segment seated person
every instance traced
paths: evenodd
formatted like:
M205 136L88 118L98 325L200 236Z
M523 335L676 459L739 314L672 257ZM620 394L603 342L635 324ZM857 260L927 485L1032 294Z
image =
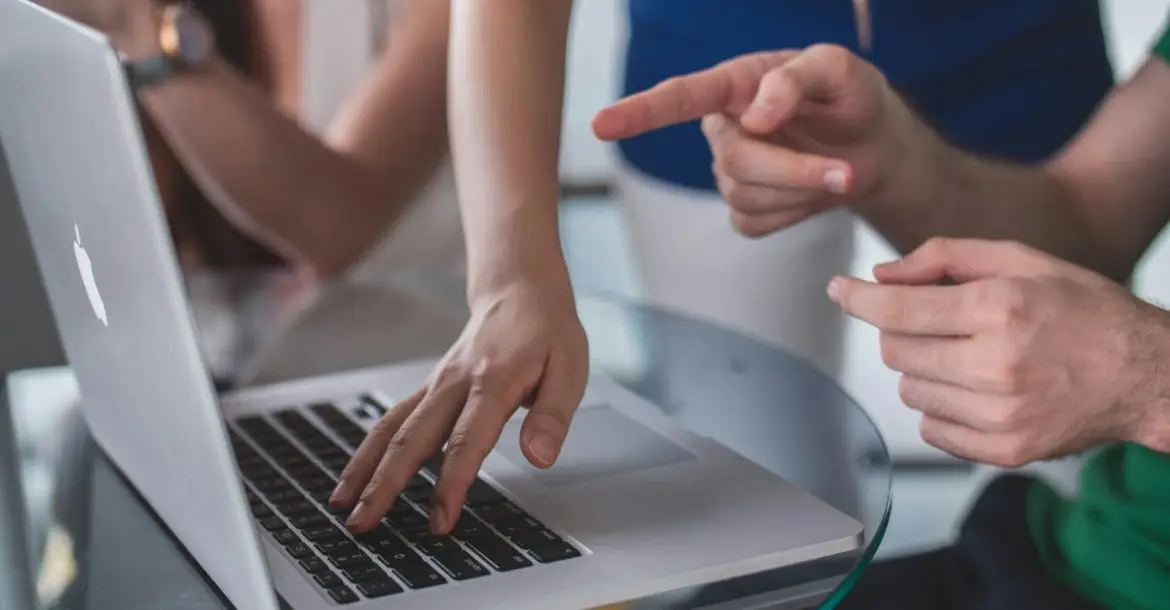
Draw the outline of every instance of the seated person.
M206 61L137 89L151 160L181 262L186 269L297 265L307 268L320 278L331 279L350 273L360 262L459 270L463 261L462 239L452 189L441 192L446 151L445 118L446 2L407 2L391 14L394 23L366 81L359 86L321 137L311 133L299 121L300 3L283 0L195 0L179 6L198 23L205 23L215 42L215 53ZM41 0L44 5L108 33L115 47L132 61L158 55L165 6L155 0Z
M1006 468L1091 450L1076 497L1063 497L1040 481L1013 474L994 481L974 504L954 547L870 566L841 608L1013 610L1164 609L1170 599L1170 322L1170 312L1135 297L1124 287L1144 253L1170 217L1170 27L1143 68L1113 92L1077 138L1047 161L1028 166L961 151L926 124L875 67L839 47L826 45L742 57L621 101L597 116L594 130L607 140L701 118L735 225L746 235L766 235L823 210L847 205L907 255L902 260L875 268L876 283L840 277L828 283L828 296L849 314L880 328L883 362L901 374L900 391L905 404L923 414L920 430L926 442L957 456ZM835 190L817 182L829 170L846 178Z

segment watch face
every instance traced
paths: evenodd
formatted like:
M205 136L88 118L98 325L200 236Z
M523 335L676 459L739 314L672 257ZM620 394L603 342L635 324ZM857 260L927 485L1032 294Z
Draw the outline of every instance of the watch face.
M172 24L177 35L178 45L176 51L179 59L184 63L190 66L200 65L210 57L214 48L214 41L212 31L205 19L193 10L180 10L175 12Z

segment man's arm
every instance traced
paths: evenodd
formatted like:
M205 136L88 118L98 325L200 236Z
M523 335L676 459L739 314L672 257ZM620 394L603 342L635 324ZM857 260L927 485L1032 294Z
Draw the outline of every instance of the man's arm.
M1170 218L1170 106L1163 102L1170 96L1170 65L1153 58L1128 82L1114 90L1084 130L1049 162L1036 168L974 157L948 144L902 108L898 120L909 141L898 147L907 152L874 201L856 204L856 210L903 252L912 251L931 237L946 236L1018 240L1125 282L1142 255Z
M763 236L840 204L853 207L904 253L914 250L928 238L942 236L1017 240L1102 272L1116 280L1126 280L1142 253L1170 217L1170 104L1170 65L1153 58L1132 80L1114 91L1085 130L1048 164L1032 167L976 157L949 145L911 111L875 68L840 47L820 45L804 50L744 56L699 73L672 80L601 111L594 123L595 131L604 139L626 138L658 127L701 118L715 157L715 173L737 226L748 235Z
M141 101L196 182L224 214L256 236L310 265L323 278L342 274L378 242L430 178L446 153L446 62L449 4L444 0L412 0L404 5L385 52L367 83L357 92L322 142L277 109L271 99L221 59L204 72L179 77L140 94Z
M567 40L572 0L453 0L450 78L450 108L451 142L469 251L469 297L473 299L522 277L554 285L559 292L569 286L558 232L558 163Z

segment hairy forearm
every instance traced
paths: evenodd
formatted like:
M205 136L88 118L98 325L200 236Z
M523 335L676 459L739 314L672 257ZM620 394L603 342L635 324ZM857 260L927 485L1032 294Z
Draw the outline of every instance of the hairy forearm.
M431 5L427 22L405 22L399 47L389 49L380 75L362 88L322 140L282 113L267 94L223 61L216 61L209 69L179 78L140 94L145 107L200 188L229 219L255 237L312 267L321 277L341 275L383 237L432 175L446 152L445 117L446 5L440 10Z
M558 157L565 71L566 42L571 9L571 0L453 0L449 114L453 158L460 193L469 257L469 294L471 298L517 276L539 276L566 284L567 280L558 232Z
M981 157L961 151L945 141L905 107L898 108L892 132L898 134L896 169L882 182L874 199L856 206L860 215L902 252L908 252L935 236L1019 241L1122 281L1131 270L1102 248L1082 212L1088 205L1078 184L1051 165L1029 166Z

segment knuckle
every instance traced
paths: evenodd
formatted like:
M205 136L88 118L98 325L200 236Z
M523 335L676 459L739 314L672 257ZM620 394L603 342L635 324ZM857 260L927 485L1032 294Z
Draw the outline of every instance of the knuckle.
M847 76L852 67L854 57L851 51L838 44L828 43L821 43L811 46L808 50L809 54L815 56L822 64L829 74L839 78Z
M946 258L953 248L953 239L942 237L933 237L924 243L919 249L920 255L930 260L937 260Z
M470 391L473 395L477 395L485 393L495 385L507 378L507 366L499 360L492 358L482 358L477 363L472 370L470 376L471 386Z
M1008 394L1016 394L1022 392L1026 385L1026 367L1023 359L1015 349L1007 348L1004 353L995 359L992 372L992 383L1000 392Z
M737 210L732 210L731 219L733 225L738 232L746 237L755 238L761 237L766 233L762 229L758 220L751 215L745 214Z
M461 368L453 362L448 362L439 366L435 371L432 377L430 385L430 389L445 388L458 383L463 374Z

